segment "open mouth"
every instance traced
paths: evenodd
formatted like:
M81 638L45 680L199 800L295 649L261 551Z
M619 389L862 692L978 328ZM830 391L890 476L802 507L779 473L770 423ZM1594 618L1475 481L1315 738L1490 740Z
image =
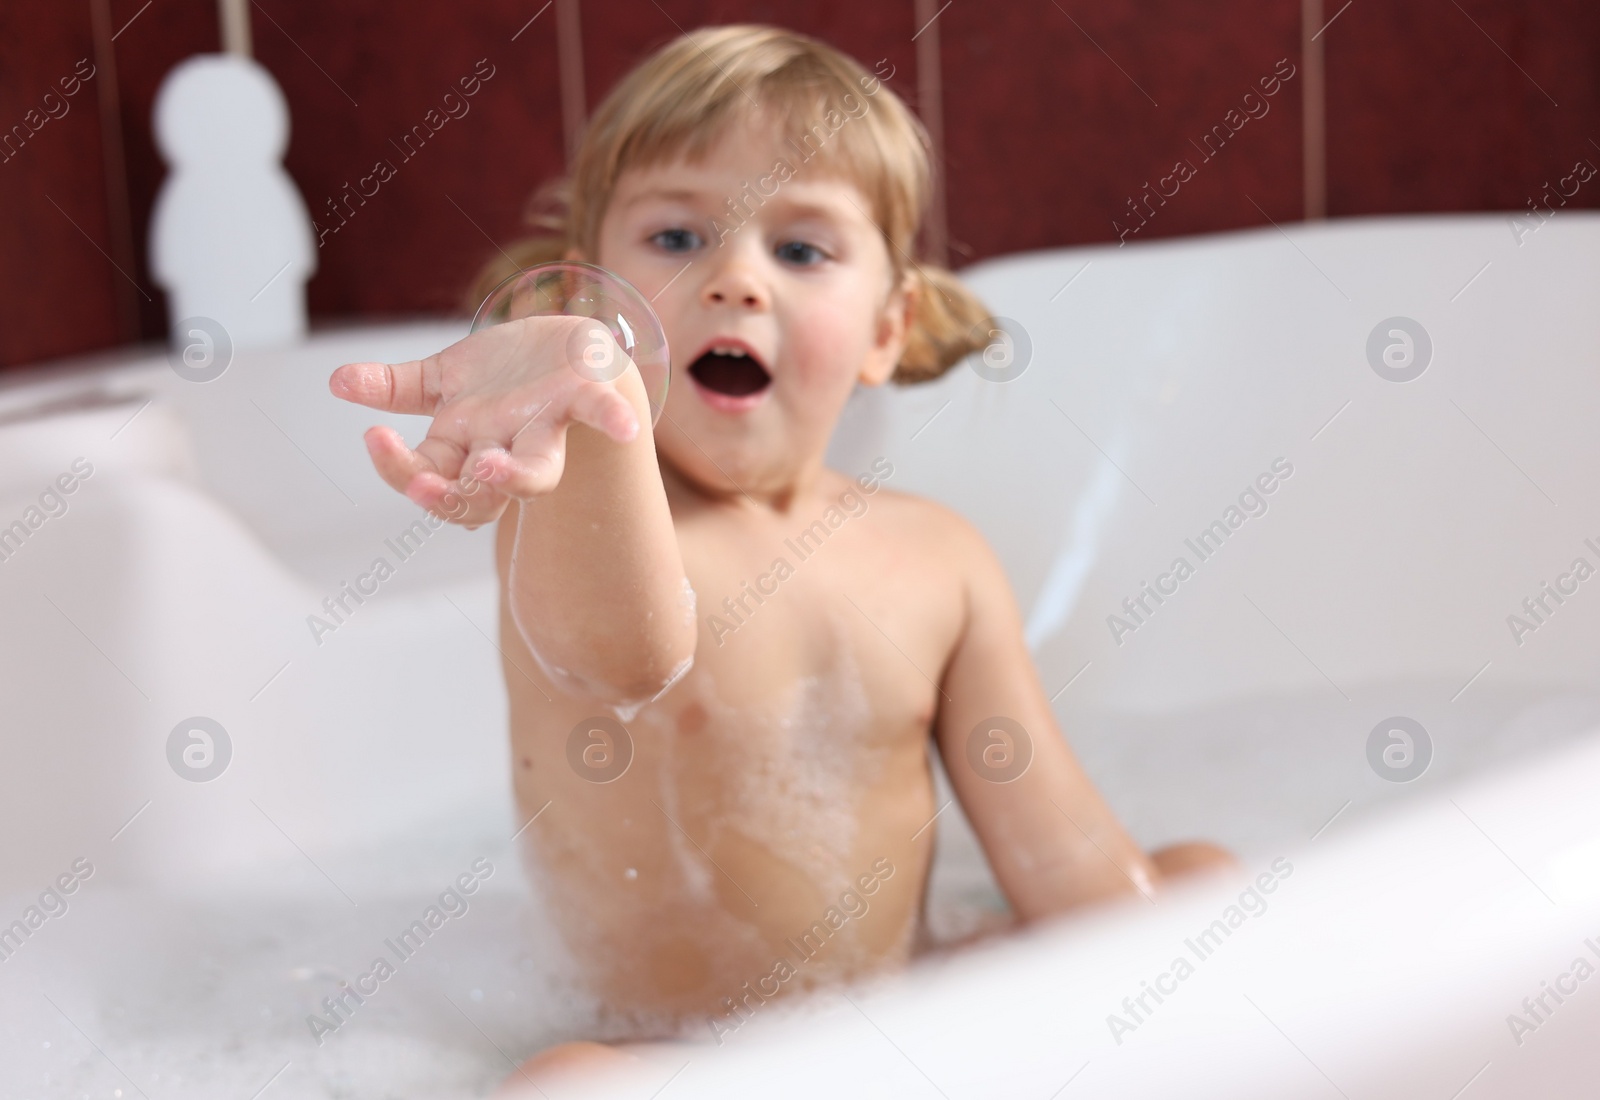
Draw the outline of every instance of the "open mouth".
M713 393L735 398L751 396L764 390L771 383L771 375L755 357L739 350L709 350L690 364L689 373L700 386Z

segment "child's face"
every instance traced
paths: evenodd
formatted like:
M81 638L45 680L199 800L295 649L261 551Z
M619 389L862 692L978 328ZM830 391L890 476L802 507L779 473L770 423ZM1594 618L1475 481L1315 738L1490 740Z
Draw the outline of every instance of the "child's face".
M823 175L818 157L808 164L768 126L750 120L732 127L697 166L681 161L623 173L602 221L596 262L624 276L650 298L668 336L674 374L666 406L655 433L658 450L679 474L710 490L783 496L796 480L817 470L840 410L857 382L874 386L888 379L902 351L912 301L909 280L895 281L883 236L870 218L870 203L854 183ZM724 346L742 346L747 358L701 355ZM775 174L780 159L790 167Z

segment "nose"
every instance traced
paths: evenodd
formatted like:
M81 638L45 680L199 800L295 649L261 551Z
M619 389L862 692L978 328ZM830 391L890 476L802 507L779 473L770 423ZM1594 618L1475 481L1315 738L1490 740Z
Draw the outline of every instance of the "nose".
M745 258L729 256L722 261L705 281L701 290L702 302L707 305L732 305L746 309L765 310L770 307L770 291Z

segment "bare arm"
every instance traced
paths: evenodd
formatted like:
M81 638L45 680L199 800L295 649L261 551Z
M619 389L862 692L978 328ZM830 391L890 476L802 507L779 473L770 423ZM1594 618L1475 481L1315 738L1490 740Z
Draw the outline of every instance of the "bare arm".
M967 577L965 625L943 679L945 700L936 723L936 738L955 791L975 829L997 879L1022 922L1051 916L1085 903L1122 896L1152 895L1160 874L1122 827L1061 736L1024 642L1020 615L1001 565L975 529L957 518L955 536Z
M632 440L621 444L581 422L567 431L565 472L552 491L520 501L509 570L509 605L519 631L558 685L611 702L643 701L656 695L686 669L695 647L694 616L687 602L684 567L655 452L644 389L636 371L630 370L617 380L617 390L630 400L642 428Z
M372 459L386 482L423 506L471 529L493 520L518 501L509 595L513 619L531 649L558 685L609 702L643 701L661 690L688 665L695 647L694 621L684 606L684 569L656 459L644 386L631 362L611 381L597 381L567 367L578 317L534 317L486 328L425 359L394 365L363 363L343 365L329 380L333 394L372 407L434 416L426 438L413 452L391 429L374 427L365 436Z

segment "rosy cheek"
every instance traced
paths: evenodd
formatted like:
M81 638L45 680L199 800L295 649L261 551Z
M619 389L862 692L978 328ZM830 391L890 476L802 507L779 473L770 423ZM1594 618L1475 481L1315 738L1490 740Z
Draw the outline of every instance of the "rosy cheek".
M822 302L791 325L788 342L794 353L795 373L813 384L822 384L834 378L854 379L869 343L859 302Z
M826 328L809 320L802 320L791 325L785 335L784 342L788 369L797 374L809 376L817 370L825 348L829 342Z

